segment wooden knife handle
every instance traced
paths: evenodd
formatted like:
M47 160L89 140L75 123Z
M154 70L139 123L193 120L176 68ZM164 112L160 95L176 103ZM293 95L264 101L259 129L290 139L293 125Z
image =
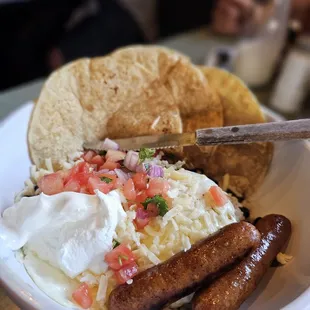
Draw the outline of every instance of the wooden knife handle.
M310 139L310 119L303 119L299 120L267 123L260 124L243 125L215 128L200 129L196 131L196 143L201 146L206 145L231 144L239 144L255 142L278 141L300 139Z

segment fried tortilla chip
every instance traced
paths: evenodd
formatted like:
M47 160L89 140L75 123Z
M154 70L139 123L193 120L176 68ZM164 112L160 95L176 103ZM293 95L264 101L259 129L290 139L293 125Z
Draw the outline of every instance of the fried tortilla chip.
M63 67L51 75L45 83L31 117L28 133L28 142L31 159L36 165L41 166L45 158L51 158L54 165L58 166L70 156L78 151L82 151L83 142L96 140L109 136L114 137L120 135L156 134L166 132L180 133L182 129L182 123L178 108L173 97L162 83L156 83L155 79L142 67L134 64L126 65L121 61L113 57L103 57L91 59L81 59ZM155 127L149 126L159 117ZM171 57L171 64L178 60Z
M145 68L155 79L154 83L163 83L168 91L173 97L180 110L183 126L183 132L191 132L198 128L217 127L223 126L223 109L219 94L211 88L204 76L198 68L192 65L187 57L179 53L169 49L155 46L136 46L132 47L126 47L118 50L111 55L115 57L120 58L125 62L133 62L140 67ZM198 156L201 156L201 151L205 152L203 155L205 159L213 153L214 146L200 148L191 147L175 150L169 150L180 158L186 157L191 161ZM169 61L170 57L178 60L173 64ZM134 135L134 130L128 128L128 132L132 132ZM118 113L122 114L123 110Z
M58 166L78 151L82 151L83 142L91 141L108 137L117 138L164 133L182 133L182 124L188 126L198 114L204 124L212 123L221 126L223 121L221 104L217 104L213 91L210 87L201 71L191 64L188 58L176 52L163 48L151 46L147 47L136 46L121 49L107 56L90 59L80 59L61 68L50 76L43 87L37 103L34 108L29 125L28 136L28 143L31 160L40 167L45 158L51 158L54 165Z
M115 51L111 56L130 64L134 62L136 66L144 69L153 78L155 83L162 83L171 94L180 110L183 123L183 131L186 132L199 128L204 125L207 127L223 126L223 108L218 95L211 87L201 71L196 67L192 65L187 57L179 53L169 49L155 46L138 46L126 47ZM172 63L171 59L175 60Z
M204 170L207 175L221 182L225 174L230 174L229 189L240 197L248 197L257 189L262 182L269 168L273 153L273 145L269 143L252 143L254 144L239 145L218 146L207 160L203 160ZM224 110L224 126L247 124L261 123L265 122L265 118L255 97L252 93L239 78L225 71L216 68L200 67L211 86L218 91L221 97ZM199 168L203 167L200 164Z
M199 67L207 79L211 87L218 91L222 99L222 103L224 111L224 125L226 126L247 124L264 123L265 119L258 102L254 95L238 77L226 71L217 68L209 67Z
M248 197L255 192L264 179L272 159L273 151L273 145L270 143L255 143L251 144L233 145L218 146L213 155L207 162L206 171L207 175L212 177L221 183L225 174L229 174L229 181L228 188L239 197Z

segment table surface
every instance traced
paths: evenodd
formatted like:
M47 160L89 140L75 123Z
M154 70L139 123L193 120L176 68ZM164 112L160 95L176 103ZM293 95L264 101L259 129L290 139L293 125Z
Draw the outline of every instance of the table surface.
M180 51L190 56L193 62L197 64L203 64L208 53L211 49L223 44L234 44L233 40L222 38L221 39L213 37L205 28L179 35L160 42L158 43ZM30 100L33 100L37 98L44 82L44 79L40 79L8 90L4 92L0 93L0 121L2 120L24 103ZM0 288L0 309L7 310L14 310L19 309L10 299L2 288Z

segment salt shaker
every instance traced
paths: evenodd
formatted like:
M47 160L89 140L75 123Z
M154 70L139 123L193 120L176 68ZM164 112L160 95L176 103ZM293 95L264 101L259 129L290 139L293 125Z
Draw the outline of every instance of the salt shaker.
M289 53L285 61L278 80L275 85L275 88L270 101L270 106L277 111L289 117L298 115L302 108L302 104L310 89L310 36L301 36L297 41L295 46Z

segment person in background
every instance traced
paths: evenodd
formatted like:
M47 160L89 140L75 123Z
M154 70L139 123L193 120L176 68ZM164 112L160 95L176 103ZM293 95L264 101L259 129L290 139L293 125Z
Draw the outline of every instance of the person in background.
M1 40L0 59L1 65L0 90L47 74L62 65L77 58L104 55L121 46L132 44L150 43L162 38L209 24L216 33L230 35L237 34L252 23L261 22L270 9L268 5L252 0L112 0L68 0L64 2L60 0L41 0L24 1L0 6L0 30ZM307 1L308 5L310 0L295 0L301 8Z
M244 28L252 26L263 23L268 17L272 10L274 2L273 0L255 0L257 1L249 0L218 0L212 15L212 28L214 32L227 35L234 35L240 33Z
M258 24L264 22L271 12L274 0L219 0L217 2L212 15L212 29L217 33L227 35L238 34L243 28L250 24ZM304 32L310 32L310 0L291 0L292 9L291 12L291 17L299 21Z
M140 28L127 9L114 0L33 0L7 0L8 3L0 5L0 35L1 39L0 58L0 89L4 89L48 74L53 70L63 64L79 57L104 55L117 47L128 44L145 42Z

